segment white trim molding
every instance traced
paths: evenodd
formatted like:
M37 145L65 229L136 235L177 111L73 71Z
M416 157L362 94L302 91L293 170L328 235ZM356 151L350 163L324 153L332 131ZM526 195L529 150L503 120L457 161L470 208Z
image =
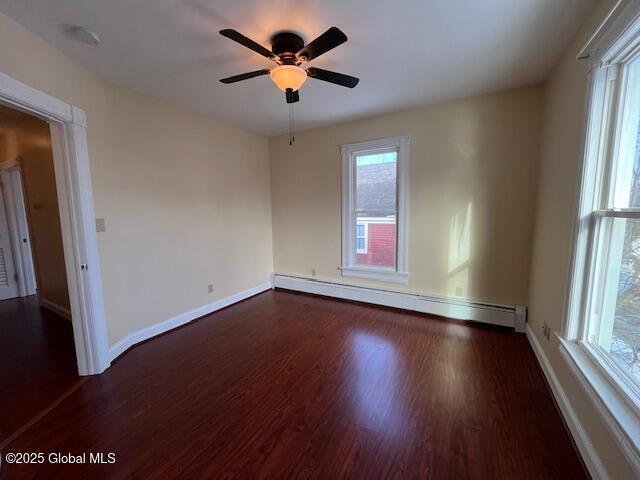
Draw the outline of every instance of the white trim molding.
M191 322L197 319L256 295L268 290L272 289L272 282L269 281L254 287L226 297L211 303L186 312L161 322L137 331L129 335L112 346L109 351L110 360L112 361L129 349L137 344Z
M299 276L280 274L275 273L273 277L273 286L277 288L314 294L330 297L356 301L414 311L455 319L473 321L514 328L518 331L525 331L518 329L526 308L522 306L494 304L444 296L422 294L415 292L386 290L381 288L352 285L325 279L317 279ZM520 323L518 319L518 310L520 314Z
M570 401L535 334L531 329L530 325L526 325L526 335L554 397L568 427L583 460L591 476L595 480L608 480L609 478L603 464Z
M86 132L86 114L81 109L50 96L4 74L0 73L0 103L34 115L48 122L50 127L64 253L78 370L80 375L98 374L108 368L110 362L95 222L94 206Z
M384 268L366 267L356 266L358 267L341 267L341 271L343 276L370 280L374 280L382 282L404 284L408 284L408 274Z
M64 318L68 320L72 318L70 309L64 307L56 303L43 298L38 298L39 305L43 308L47 309Z
M578 342L570 342L558 337L560 342L560 352L570 371L581 387L613 437L637 477L640 478L640 421L635 406L629 401L627 396L620 393L620 385L613 380L611 375L605 373L600 365L585 350Z
M410 135L404 135L395 137L341 145L342 171L342 260L341 271L343 276L395 283L408 283L408 221L409 211L408 200L409 178L409 157ZM396 263L395 267L372 266L357 264L356 259L356 173L355 160L358 155L390 152L397 151L397 182L396 251Z
M0 73L0 99L18 109L39 116L44 116L51 120L55 120L59 122L73 122L72 107L71 105L48 95L2 73Z
M627 43L633 34L634 24L640 20L640 0L617 0L608 13L579 52L577 56L578 59L589 59L591 64L594 65L602 61L605 53L613 47L620 47Z

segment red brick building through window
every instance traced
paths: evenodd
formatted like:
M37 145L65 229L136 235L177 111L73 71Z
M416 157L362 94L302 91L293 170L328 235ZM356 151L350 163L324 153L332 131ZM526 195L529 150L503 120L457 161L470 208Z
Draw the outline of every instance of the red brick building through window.
M396 222L394 217L368 217L357 219L356 240L356 263L362 265L376 265L381 266L394 267L396 260L395 256L396 252Z

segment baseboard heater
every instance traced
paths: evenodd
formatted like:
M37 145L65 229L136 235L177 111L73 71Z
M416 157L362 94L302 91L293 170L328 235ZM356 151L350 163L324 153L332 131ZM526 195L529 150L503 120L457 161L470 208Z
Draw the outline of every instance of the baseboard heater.
M455 319L473 321L514 328L518 332L524 332L526 321L526 307L519 305L504 305L481 302L458 298L397 291L373 287L357 286L324 279L320 279L284 274L273 274L273 287L278 288L362 302L431 314Z

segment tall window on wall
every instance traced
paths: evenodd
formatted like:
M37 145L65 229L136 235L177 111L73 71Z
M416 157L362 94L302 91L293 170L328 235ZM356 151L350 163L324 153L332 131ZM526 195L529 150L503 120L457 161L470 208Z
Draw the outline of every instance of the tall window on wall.
M616 105L612 112L616 111L616 125L611 139L612 147L605 159L598 188L601 192L593 205L593 252L590 260L592 273L590 284L592 288L589 300L584 335L584 339L640 387L640 127L640 59L636 60L618 69L612 69L610 73L622 80Z
M342 274L346 276L398 283L407 283L408 275L406 269L407 184L408 180L409 136L402 136L385 139L342 146L343 178L343 195Z
M631 428L630 418L636 418L637 430L626 435L640 439L640 19L632 29L629 25L614 36L615 26L610 26L609 34L599 37L608 43L591 47L590 91L584 162L581 182L567 315L561 345L561 350L580 379L600 397L603 411L607 410L620 430ZM640 452L640 442L635 448Z

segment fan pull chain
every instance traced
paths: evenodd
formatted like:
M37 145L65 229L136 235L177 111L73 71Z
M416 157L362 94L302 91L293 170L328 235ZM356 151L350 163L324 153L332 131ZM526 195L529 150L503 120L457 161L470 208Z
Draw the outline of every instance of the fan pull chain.
M295 141L295 132L294 113L293 104L291 104L291 127L292 145Z
M289 145L292 146L295 141L294 130L293 106L291 102L289 105Z

